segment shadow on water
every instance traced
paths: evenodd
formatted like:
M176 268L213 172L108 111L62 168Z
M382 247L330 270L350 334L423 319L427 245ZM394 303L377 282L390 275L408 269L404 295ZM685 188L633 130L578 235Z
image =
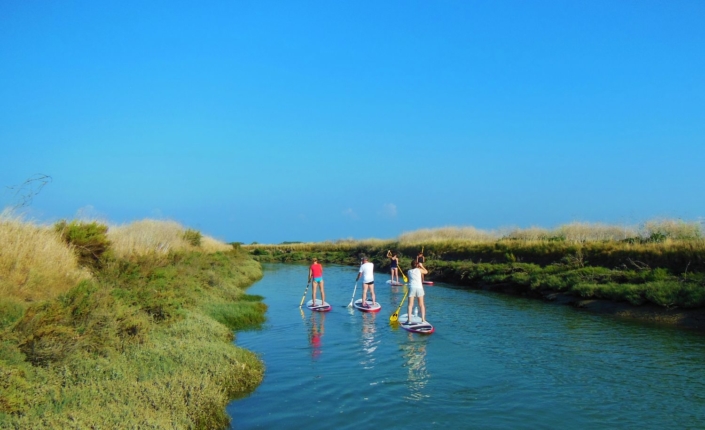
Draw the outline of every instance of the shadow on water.
M269 308L267 321L260 331L238 333L236 343L260 354L267 367L264 381L253 394L228 406L233 428L356 428L364 424L392 428L412 427L495 428L700 428L705 416L705 337L694 333L647 326L580 312L565 306L554 306L533 300L480 291L468 291L437 286L426 287L428 318L437 329L433 335L412 334L389 323L389 317L398 307L404 289L385 285L388 275L376 273L377 299L382 306L381 313L364 313L347 308L353 290L356 268L334 266L325 268L326 298L334 307L330 313L314 313L298 307L305 287L307 272L306 266L268 265L264 278L247 292L262 295Z

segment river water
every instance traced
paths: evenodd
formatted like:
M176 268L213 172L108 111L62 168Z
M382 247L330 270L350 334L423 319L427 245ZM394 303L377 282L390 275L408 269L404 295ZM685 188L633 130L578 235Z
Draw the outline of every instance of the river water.
M299 306L309 272L306 266L277 264L265 266L265 277L247 291L264 296L269 309L262 330L237 333L236 344L259 354L267 366L264 381L251 396L232 402L227 409L235 429L263 428L345 429L372 426L383 428L526 429L705 428L705 336L691 332L622 321L540 301L487 292L460 290L441 284L426 287L427 317L437 331L430 335L412 334L388 323L403 296L402 287L387 286L388 274L375 274L377 301L383 305L380 313L373 314L347 309L353 293L357 267L325 266L326 299L334 307L330 313L315 313ZM355 297L361 298L360 284Z

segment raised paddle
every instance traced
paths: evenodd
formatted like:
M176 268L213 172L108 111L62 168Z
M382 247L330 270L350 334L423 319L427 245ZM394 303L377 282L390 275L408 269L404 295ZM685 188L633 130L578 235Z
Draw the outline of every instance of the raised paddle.
M398 319L399 313L402 306L407 296L409 289L405 287L405 293L403 298L399 306L395 312L390 316L390 322L396 322Z
M306 288L301 300L300 307L300 309L303 305L308 288L310 283L310 278L307 282Z

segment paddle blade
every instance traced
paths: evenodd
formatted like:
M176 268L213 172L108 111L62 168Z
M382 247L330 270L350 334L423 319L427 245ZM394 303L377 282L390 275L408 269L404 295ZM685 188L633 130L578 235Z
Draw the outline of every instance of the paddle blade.
M400 311L396 311L395 313L390 316L390 322L396 322L398 319L398 312Z

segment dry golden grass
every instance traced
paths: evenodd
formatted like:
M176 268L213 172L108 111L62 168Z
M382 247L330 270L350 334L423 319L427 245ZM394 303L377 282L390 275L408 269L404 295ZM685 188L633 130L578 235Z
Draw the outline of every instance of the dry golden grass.
M638 234L638 228L631 226L620 226L597 223L575 222L557 227L554 231L554 236L559 236L564 237L566 241L573 242L602 241L617 241L637 236Z
M12 299L24 302L43 300L55 297L76 285L79 281L90 277L89 272L79 267L75 253L60 239L58 234L50 226L40 226L5 212L0 215L0 296L6 299Z
M138 256L156 254L166 255L171 251L181 251L196 250L207 252L228 251L231 246L208 236L202 236L200 246L196 247L192 245L184 238L185 228L177 222L146 219L119 226L110 226L107 234L111 244L111 249L120 257Z
M214 238L203 234L201 241L200 250L207 253L222 252L227 251L232 249L232 246Z
M663 234L669 238L674 239L685 239L702 238L704 233L702 224L695 222L688 222L680 220L664 219L658 219L645 222L641 228L641 235L647 237L655 233Z
M498 233L491 231L481 230L471 226L467 227L461 227L449 226L440 228L426 229L422 229L411 232L405 232L399 236L398 241L402 244L414 244L453 241L474 242L483 242L494 241L498 239Z
M558 226L552 229L538 227L520 228L503 228L496 231L479 230L473 227L447 227L424 229L404 233L398 237L399 244L427 244L443 242L454 242L479 243L492 242L501 238L532 242L561 238L566 241L576 243L600 241L620 241L625 239L638 237L646 239L655 234L663 235L666 241L677 240L700 240L704 237L702 224L695 222L689 222L678 220L661 219L648 221L638 226L623 226L598 223L575 222Z
M532 242L530 241L539 241L544 240L549 237L551 237L551 231L547 229L539 227L524 228L526 229L514 228L503 228L501 231L500 237L515 240Z

